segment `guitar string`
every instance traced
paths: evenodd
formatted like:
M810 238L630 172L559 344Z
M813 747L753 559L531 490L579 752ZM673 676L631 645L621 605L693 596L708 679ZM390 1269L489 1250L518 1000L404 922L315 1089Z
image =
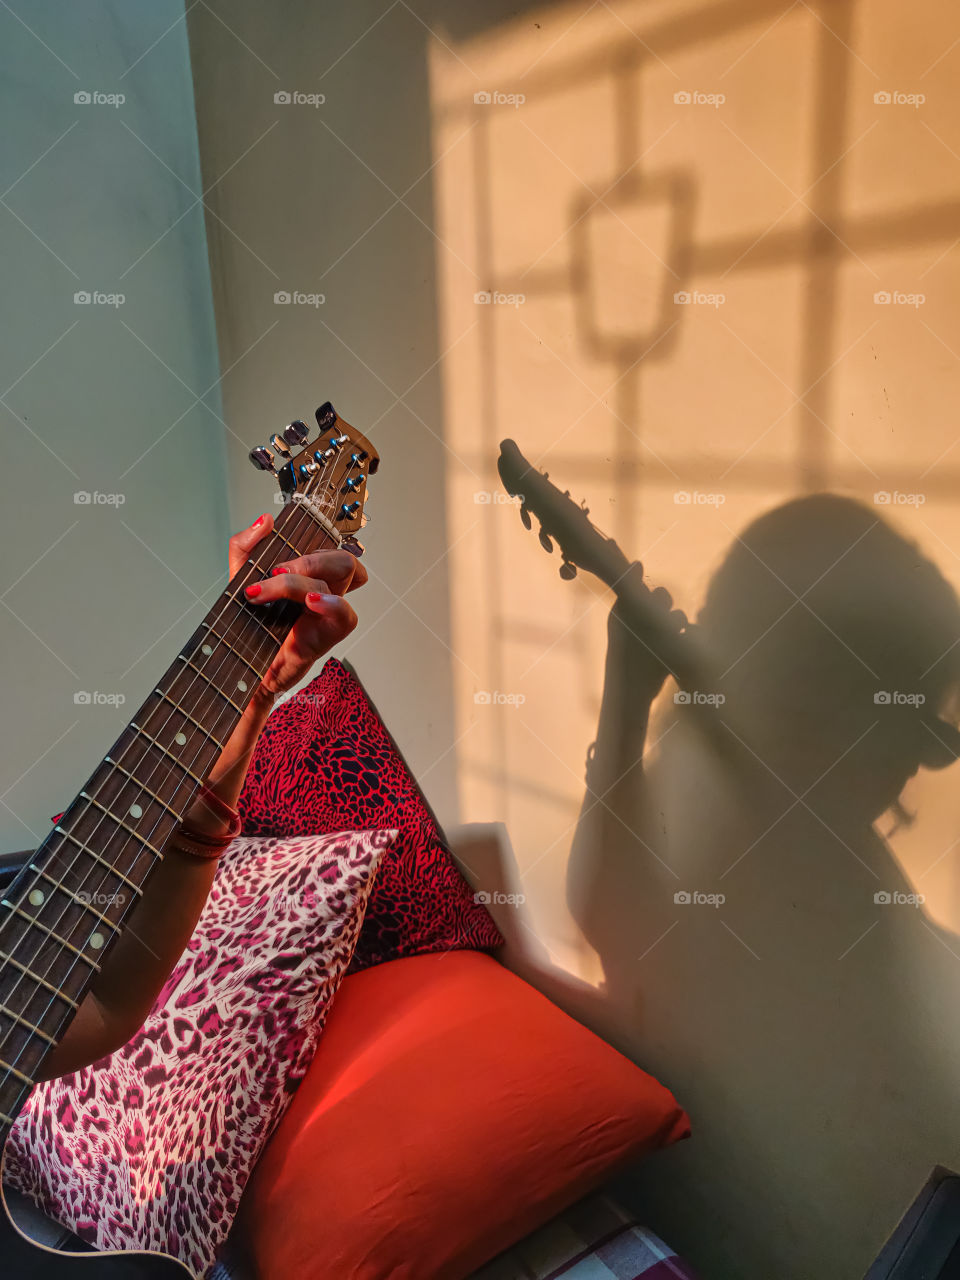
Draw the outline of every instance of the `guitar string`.
M312 516L303 502L296 503L305 509L294 518L290 518L283 532L291 534L291 539L298 539L312 525L320 528L325 535L329 532ZM325 467L315 476L311 478L303 494L298 496L308 497L327 483L335 471L340 459L340 448L344 442L338 435L340 442L336 447L336 451ZM149 784L154 783L157 773L163 766L158 764L145 782L129 779L138 789L138 799L149 795L152 801L158 799L149 789ZM254 661L249 664L255 666L274 644L282 645L283 637L278 642L275 636L268 640L261 641L252 656ZM270 548L270 541L267 539L267 546L263 547L256 559L246 558L247 576L252 572L262 567L263 558ZM223 671L237 655L224 641L224 657L215 671L211 670L210 675L215 677ZM231 603L242 603L235 592L227 594L222 607L213 623L219 623ZM180 708L174 704L162 726L151 727L156 738L161 735ZM180 701L184 701L189 693L204 679L198 672L191 680L180 696ZM109 812L97 819L96 824L86 838L85 845L91 841L108 817L114 816ZM138 895L131 894L131 902L127 910L123 911L116 923L116 932L120 931L126 916L138 899ZM61 989L84 957L82 955L72 962L60 985ZM65 878L75 869L81 854L77 852L70 863L60 874ZM321 512L329 519L336 507L337 496L333 495L330 500L330 510L325 509L325 504L321 503ZM63 922L69 908L68 904L63 909L55 925L51 927L51 932L55 934ZM6 996L7 1001L16 993L24 974L18 974L17 978ZM24 928L19 938L12 944L15 948L28 934L31 926L24 921ZM74 896L65 887L63 879L58 879L54 887L62 890L68 898ZM162 813L146 836L147 841L154 834L163 818ZM118 873L107 872L101 878L97 889L102 889L108 875L116 874L118 879L124 878ZM14 1058L14 1062L6 1065L16 1067L21 1056L28 1045L24 1045ZM202 744L190 762L191 767L195 765L206 744ZM170 798L173 799L186 780L182 779L176 783ZM48 1001L46 1008L38 1021L46 1016L53 1004L55 996ZM226 706L219 714L211 729L215 730L220 719L227 711ZM115 763L120 764L132 744L129 743ZM47 980L51 977L52 963L42 976ZM11 1032L0 1040L0 1048L4 1048ZM25 893L21 900L21 910L26 892L30 891L29 886L25 886ZM248 583L239 583L237 590L241 591ZM151 719L156 713L157 708L149 714ZM133 837L143 842L143 838L138 835ZM97 795L94 789L90 797ZM214 685L216 692L222 692ZM215 732L209 735L215 738ZM107 927L113 927L112 921ZM121 786L127 786L126 781ZM302 523L305 515L306 522Z
M314 477L307 487L306 494L308 495L325 483L335 470L339 460L339 454L335 453L328 464L318 476ZM295 537L299 536L305 528L309 528L311 524L318 525L310 514L305 508L303 513L296 518L298 523L302 515L306 515L307 524L294 532L294 520L289 521L290 527L288 531ZM248 577L251 570L261 569L263 557L269 549L269 541L268 545L262 548L257 559L250 564L250 557L245 558L248 565ZM263 657L264 653L268 652L273 643L278 643L274 636L271 641L261 641L253 656L255 661ZM163 725L157 727L153 732L159 736L167 727L179 709L175 704L169 712ZM236 594L230 594L225 600L222 608L214 622L219 622L230 604L239 602ZM96 824L87 837L85 845L94 837L107 818L113 815L108 813L98 818ZM203 678L198 673L194 675L181 696L181 700L185 699L190 692ZM218 674L229 664L233 652L225 646L226 656L219 665L216 672L211 672L212 676ZM76 968L82 956L72 962L62 980L58 985L62 988ZM25 975L19 973L7 997L9 999L16 992L21 980ZM145 783L135 784L139 786L140 799L145 795L150 795L152 799L156 798L148 789ZM75 867L81 854L76 853L63 875L67 876ZM22 1053L27 1049L27 1043L21 1047L16 1055L13 1063L6 1065L17 1067ZM14 942L14 946L18 945L29 933L30 925L26 924L19 938ZM41 1015L39 1021L46 1017L57 996L55 996L48 1001L46 1008ZM128 911L126 910L121 913L117 923L117 932L119 932ZM190 762L190 767L195 765L203 749L202 744ZM162 766L158 765L146 781L153 784L157 773ZM56 924L61 925L69 908L65 905ZM161 816L147 835L147 839L154 834L163 816ZM181 779L174 788L171 798L175 797L177 792L183 784L185 779ZM51 963L42 977L47 980L51 976L53 964ZM63 880L58 880L55 887L60 888L69 896L69 892L65 889ZM8 1038L11 1033L0 1039L0 1047L5 1047ZM132 899L129 910L135 904L138 895L131 895ZM107 878L102 875L98 888L102 888ZM225 707L218 716L213 728L226 711ZM132 744L128 744L121 756L127 751ZM124 878L118 873L106 873L110 874L118 874L118 878ZM239 584L241 590L246 584ZM83 847L82 852L88 851ZM152 711L151 716L156 713ZM278 642L282 644L282 639ZM185 776L189 777L189 773Z

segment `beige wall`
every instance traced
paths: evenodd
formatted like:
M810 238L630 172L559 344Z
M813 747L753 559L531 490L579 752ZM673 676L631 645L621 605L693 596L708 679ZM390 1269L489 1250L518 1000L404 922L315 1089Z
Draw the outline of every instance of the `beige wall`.
M623 789L579 823L586 752L598 729L609 595L586 576L565 584L510 506L495 502L497 441L510 434L694 617L727 550L750 521L794 496L824 489L856 499L915 541L953 584L959 583L953 407L960 342L954 309L960 137L953 80L959 55L950 6L927 0L907 12L895 4L559 4L500 17L489 5L380 6L234 5L230 32L199 9L190 16L202 151L211 181L239 159L212 192L211 240L223 367L251 349L226 387L227 415L241 436L257 436L328 397L382 449L367 540L373 578L351 653L445 821L505 823L461 847L478 882L526 897L500 911L516 964L671 1085L693 1114L694 1139L646 1166L632 1188L644 1217L711 1277L799 1280L860 1275L934 1163L960 1164L957 1110L959 945L957 768L918 775L906 792L917 821L882 844L861 817L869 771L830 819L781 795L761 770L733 782L726 761L683 722L668 686L655 712L645 813ZM788 581L834 537L844 587L822 604L861 619L881 606L871 532L858 552L815 513L779 566ZM801 644L756 729L789 746L823 685ZM265 491L235 448L235 521L255 513ZM769 683L777 669L759 631L745 671ZM325 293L321 308L275 307L276 289ZM277 89L326 94L323 108L273 105ZM923 893L924 908L875 905L875 892ZM839 711L825 710L823 738L846 756ZM674 903L683 890L724 893L721 908ZM883 92L925 95L921 106L874 101ZM922 304L874 301L882 292L924 296ZM612 670L616 696L629 705L631 681ZM929 620L915 607L906 629L925 636ZM724 96L720 105L675 100L682 93ZM523 103L474 101L477 93L524 96ZM875 503L874 494L921 495L915 502ZM675 304L680 290L724 301ZM524 297L478 305L477 292Z

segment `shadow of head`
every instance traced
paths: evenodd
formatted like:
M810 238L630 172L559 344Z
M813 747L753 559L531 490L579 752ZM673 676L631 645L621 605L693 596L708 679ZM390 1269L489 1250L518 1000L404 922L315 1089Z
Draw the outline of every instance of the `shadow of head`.
M794 500L761 516L738 537L711 582L698 622L705 647L715 662L725 717L769 772L814 807L870 822L895 804L906 782L921 767L942 768L960 755L960 735L954 727L960 671L960 601L934 564L872 509L839 495L817 495Z

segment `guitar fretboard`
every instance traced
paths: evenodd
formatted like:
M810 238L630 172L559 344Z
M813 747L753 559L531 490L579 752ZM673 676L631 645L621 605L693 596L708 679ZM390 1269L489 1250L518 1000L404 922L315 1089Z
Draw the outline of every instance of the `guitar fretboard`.
M245 586L270 574L275 565L299 555L336 545L338 540L307 506L299 503L285 507L270 535L255 546L246 561L64 814L0 902L0 1147L45 1058L61 1036L143 892L150 873L163 856L163 846L183 816L268 669L300 608L286 604L250 605L244 597Z

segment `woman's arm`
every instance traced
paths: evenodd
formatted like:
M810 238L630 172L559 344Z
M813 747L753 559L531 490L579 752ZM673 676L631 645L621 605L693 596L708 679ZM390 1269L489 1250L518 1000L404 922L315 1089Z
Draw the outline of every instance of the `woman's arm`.
M114 1051L128 1041L141 1026L192 935L215 875L217 859L193 857L177 848L172 838L136 909L59 1044L42 1064L41 1080L67 1074ZM305 607L208 776L208 788L231 809L236 807L257 741L277 695L299 683L316 660L354 629L358 618L343 595L366 582L364 566L346 551L318 552L286 563L250 599L250 604L264 604L277 599L295 600ZM255 544L273 528L269 514L230 540L231 578ZM199 797L185 816L184 826L211 836L221 836L228 827Z

